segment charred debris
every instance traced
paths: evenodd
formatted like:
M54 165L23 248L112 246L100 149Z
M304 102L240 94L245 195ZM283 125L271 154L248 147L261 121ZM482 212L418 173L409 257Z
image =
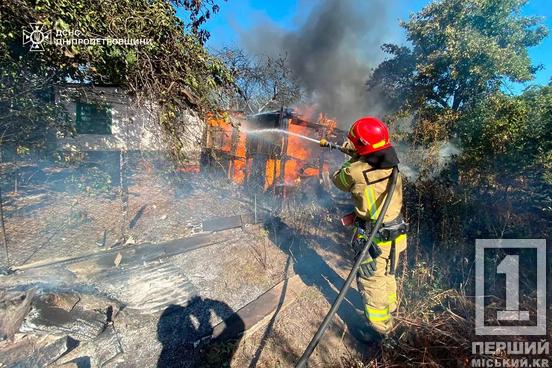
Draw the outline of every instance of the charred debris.
M158 335L167 328L159 324L159 314L166 324L176 318L171 311L192 309L197 314L214 305L220 312L207 324L215 326L226 321L233 325L229 332L216 327L193 331L182 340L194 348L223 334L228 339L244 333L243 322L233 317L235 310L267 291L271 286L254 288L244 299L235 302L233 308L219 301L211 301L202 294L202 286L193 279L199 276L181 265L186 261L171 262L171 257L188 256L200 263L214 254L208 252L209 246L246 240L240 234L246 226L278 220L281 213L315 200L326 205L334 205L327 171L343 156L324 151L291 135L249 135L246 131L275 128L318 138L327 137L335 140L343 137L346 133L336 128L335 122L321 115L313 122L312 113L283 108L277 111L245 117L237 113L230 113L230 121L209 117L203 134L202 153L199 162L178 166L173 174L179 177L178 186L199 188L204 191L220 192L216 183L222 176L240 193L233 195L241 204L239 213L224 215L225 211L215 208L221 215L202 218L189 236L158 242L127 241L111 243L106 240L106 229L99 235L93 252L69 254L60 250L56 255L33 262L5 267L0 278L0 354L5 366L31 367L58 364L80 367L95 367L108 366L124 359L124 340L138 340L143 333L155 335L165 351L170 337ZM126 211L124 228L133 228L151 203L145 204L133 213L127 202L122 204ZM124 183L119 190L129 192L129 183ZM127 193L114 200L129 201ZM11 252L17 252L17 243L9 245ZM126 176L121 172L120 184ZM205 248L205 254L195 254ZM178 194L173 200L180 201Z

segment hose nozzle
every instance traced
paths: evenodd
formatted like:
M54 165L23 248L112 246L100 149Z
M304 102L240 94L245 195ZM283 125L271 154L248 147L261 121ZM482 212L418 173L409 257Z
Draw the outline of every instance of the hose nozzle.
M348 148L344 147L344 145L332 142L329 142L327 139L323 138L319 141L320 146L323 147L329 148L331 150L336 149L348 155L353 156L355 153L355 151Z
M331 149L329 150L336 149L340 149L341 147L342 146L337 143L331 142L324 138L322 138L319 142L321 147L325 147Z

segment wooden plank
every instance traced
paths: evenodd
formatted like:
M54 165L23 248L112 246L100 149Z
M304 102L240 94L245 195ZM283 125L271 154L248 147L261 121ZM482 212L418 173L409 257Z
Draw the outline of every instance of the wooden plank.
M219 243L230 239L221 239L220 236L211 234L200 234L193 236L169 241L157 244L144 243L137 245L119 247L103 251L86 254L76 257L69 257L57 259L51 259L23 265L16 268L20 270L24 270L45 267L55 265L60 265L84 262L106 267L112 267L116 258L119 253L121 254L121 265L125 265L129 262L137 261L143 262L187 252L207 246Z
M171 256L183 253L188 252L208 246L220 243L231 239L219 236L221 235L207 234L200 234L192 237L177 239L164 242L157 245L159 247L163 250L165 256Z
M230 318L218 324L213 328L213 332L208 340L237 338L241 336L249 336L270 322L276 311L280 313L292 304L297 298L307 287L298 275L294 276L281 282L239 310Z
M64 354L75 348L78 343L77 341L67 336L59 338L55 336L39 336L26 335L19 340L9 344L0 345L1 367L16 367L20 368L43 367L50 366Z
M219 231L224 230L241 227L242 225L242 217L239 215L234 215L236 216L220 217L214 218L203 221L202 225L203 231Z
M252 213L246 213L246 214L214 218L203 221L202 225L203 231L221 231L236 228L242 227L247 224L251 224L260 223L264 220L264 216L260 212L260 208L257 213L257 217L255 220L255 215Z
M29 312L31 307L31 301L35 294L35 289L30 289L25 292L12 291L0 291L0 340L12 339L15 333L18 332L23 320Z

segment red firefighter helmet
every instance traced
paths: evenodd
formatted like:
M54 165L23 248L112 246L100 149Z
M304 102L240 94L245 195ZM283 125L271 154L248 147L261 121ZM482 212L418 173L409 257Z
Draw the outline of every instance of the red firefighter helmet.
M367 117L363 117L356 121L351 127L348 134L348 138L353 144L357 152L361 156L390 147L389 133L385 124L377 118L368 116Z

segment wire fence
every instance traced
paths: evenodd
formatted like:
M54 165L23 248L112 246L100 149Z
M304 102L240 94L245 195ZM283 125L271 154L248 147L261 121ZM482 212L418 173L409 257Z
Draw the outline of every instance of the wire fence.
M88 157L77 166L68 166L52 161L22 160L16 164L3 164L1 207L2 242L3 246L2 267L15 267L38 262L83 255L105 249L137 243L155 243L191 235L201 230L201 219L238 213L246 206L234 198L240 197L231 183L220 183L213 185L208 176L177 171L172 163L164 157L146 157L140 152L125 153L112 152L104 155L100 159Z

